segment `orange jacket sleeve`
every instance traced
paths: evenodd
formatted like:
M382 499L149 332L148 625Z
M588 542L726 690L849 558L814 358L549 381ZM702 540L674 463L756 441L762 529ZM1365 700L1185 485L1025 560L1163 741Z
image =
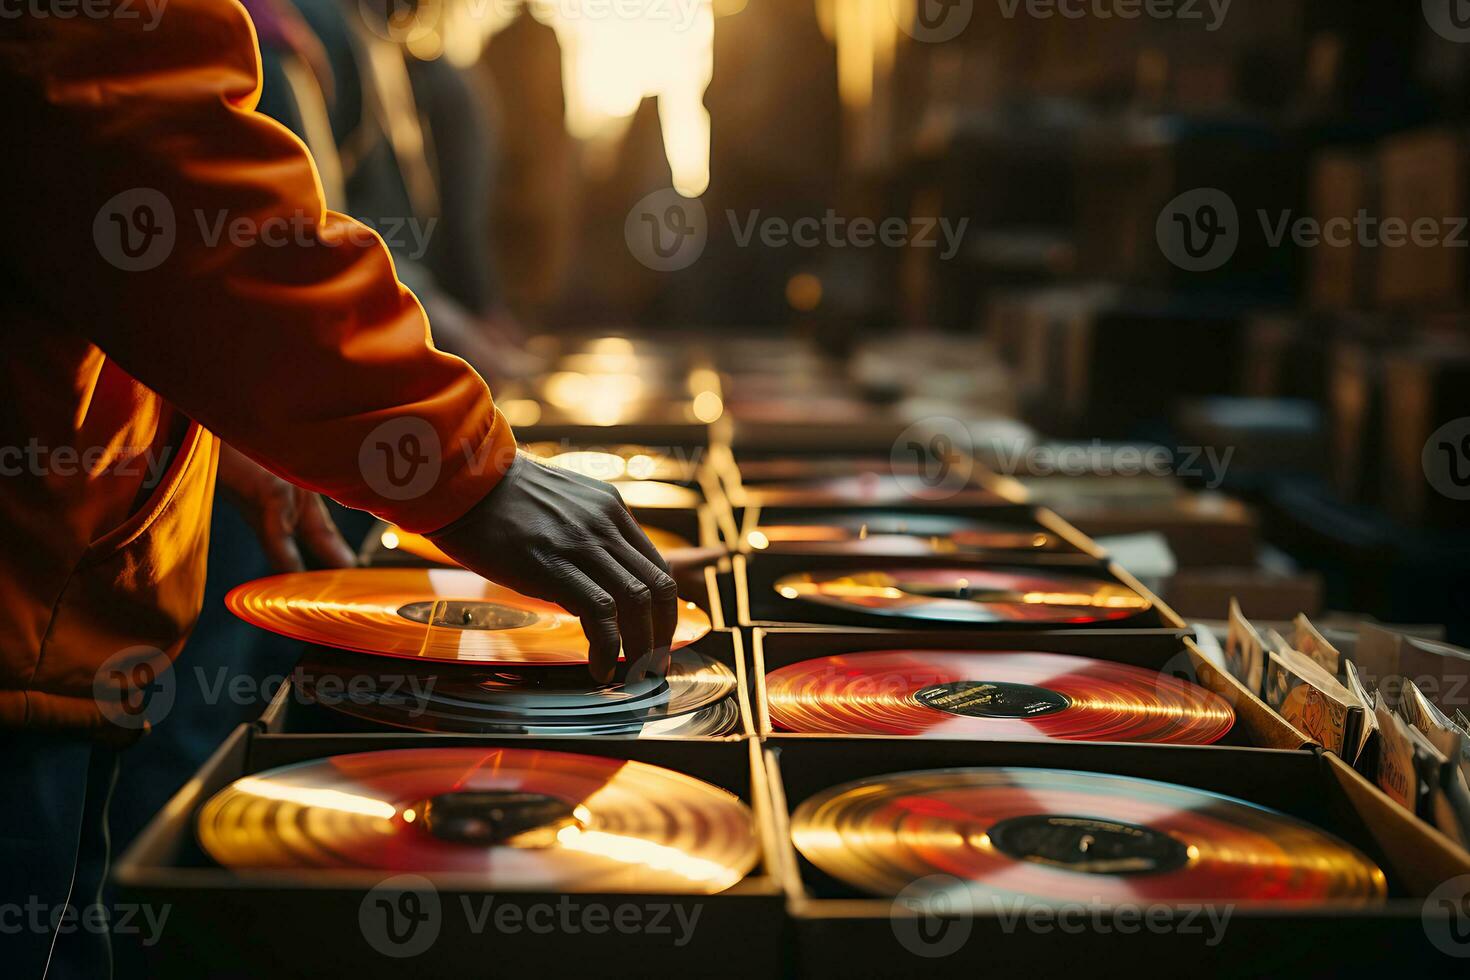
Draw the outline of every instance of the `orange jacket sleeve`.
M18 290L60 330L77 332L166 399L263 464L302 485L415 530L435 530L460 516L494 485L514 449L514 437L479 376L466 363L433 348L423 308L399 281L380 237L348 218L326 210L316 171L303 144L279 124L256 112L261 70L254 29L235 0L171 0L166 4L94 0L73 18L27 15L0 20L0 74L5 141L0 170L9 203L0 251L0 288Z

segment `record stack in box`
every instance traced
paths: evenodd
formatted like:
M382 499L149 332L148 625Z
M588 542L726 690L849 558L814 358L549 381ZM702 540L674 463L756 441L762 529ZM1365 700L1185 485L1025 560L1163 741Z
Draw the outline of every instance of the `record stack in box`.
M841 449L814 441L810 417L783 427L740 372L765 373L778 352L754 350L735 369L730 414L692 443L674 445L622 418L598 437L557 435L534 449L553 464L612 480L665 554L724 545L685 596L668 669L624 663L611 683L593 684L578 622L564 611L458 569L425 540L390 526L375 531L364 568L276 577L240 587L227 601L241 617L304 642L298 673L258 725L238 731L121 861L120 883L180 911L160 973L195 974L221 961L384 974L510 969L553 974L639 975L691 966L702 975L893 976L952 969L1133 974L1145 965L1213 963L1224 973L1322 973L1368 967L1443 971L1461 951L1470 860L1463 842L1463 719L1433 699L1466 673L1455 653L1408 640L1343 642L1304 619L1273 631L1238 614L1222 636L1190 627L1095 542L942 439L902 437L904 417L841 427ZM637 353L618 346L566 354L578 373ZM1432 651L1437 687L1394 680L1424 675ZM547 434L527 423L523 443Z

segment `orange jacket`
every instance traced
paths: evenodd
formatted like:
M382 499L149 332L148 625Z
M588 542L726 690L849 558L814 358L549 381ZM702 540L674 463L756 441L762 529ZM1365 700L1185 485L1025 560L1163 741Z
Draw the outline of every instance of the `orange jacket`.
M0 527L0 728L103 729L108 699L124 697L125 680L99 668L140 644L176 656L200 608L218 435L287 479L417 531L434 530L460 516L493 486L514 449L513 435L475 371L432 346L422 308L397 278L388 252L376 234L325 207L317 174L304 146L284 128L256 112L261 71L253 26L235 0L170 0L155 20L143 2L86 3L65 18L31 12L0 20L0 186L7 188L0 261Z

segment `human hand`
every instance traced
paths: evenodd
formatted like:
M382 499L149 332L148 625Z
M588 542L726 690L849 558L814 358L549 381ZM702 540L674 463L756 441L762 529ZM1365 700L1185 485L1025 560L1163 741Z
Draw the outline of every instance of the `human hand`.
M303 571L305 566L299 544L304 544L309 554L327 568L344 568L356 565L356 558L336 527L320 495L300 488L280 478L221 441L218 475L220 489L253 529L273 569L279 572Z
M532 597L554 602L580 617L589 645L589 668L596 681L604 682L612 678L621 646L629 664L652 664L652 674L663 671L677 620L677 589L666 562L644 535L612 485L544 464L520 451L500 483L461 519L428 537L463 566Z

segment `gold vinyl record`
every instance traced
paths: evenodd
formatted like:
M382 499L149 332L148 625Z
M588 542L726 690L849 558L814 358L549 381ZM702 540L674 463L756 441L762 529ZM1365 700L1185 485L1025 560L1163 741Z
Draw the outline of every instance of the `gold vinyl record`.
M400 551L433 563L457 567L457 562L445 553L427 537L390 525L380 532L380 542L385 549ZM691 543L680 536L665 530L645 525L639 525L649 540L659 552L666 555L672 551L692 547Z
M775 590L786 599L814 602L860 614L957 623L1037 623L1061 626L1113 622L1139 615L1150 608L1149 601L1120 583L1090 577L1032 569L985 567L918 566L848 572L841 570L793 574L776 581Z
M625 677L605 684L592 684L583 672L554 668L502 668L465 665L402 664L399 668L381 658L311 647L291 675L302 698L341 713L378 724L421 731L518 732L537 734L585 734L652 731L655 726L658 734L727 734L739 724L735 674L730 667L689 647L672 653L663 676Z
M988 912L1017 903L1149 904L1208 901L1229 902L1374 904L1386 896L1384 873L1357 849L1317 828L1282 813L1238 799L1170 783L1081 771L1014 768L966 768L902 773L864 779L826 790L802 802L791 818L794 845L816 867L861 891L891 896L921 881Z
M377 569L356 568L277 575L241 585L226 595L227 608L249 623L299 640L357 652L427 661L524 665L587 664L590 652L578 618L558 605L528 597L459 568ZM681 601L672 648L679 649L707 634L711 626L708 616L690 602Z
M403 749L339 755L241 777L209 800L198 813L198 837L205 851L218 863L233 869L366 869L387 872L477 874L491 889L563 892L666 892L714 894L740 881L758 861L758 843L749 808L731 792L674 771L633 761L550 751L483 746Z
M1036 652L929 650L886 650L813 658L770 671L765 678L771 723L785 732L856 734L1001 741L1050 739L1198 744L1215 743L1230 730L1235 716L1228 701L1200 686L1139 667L1083 657Z

